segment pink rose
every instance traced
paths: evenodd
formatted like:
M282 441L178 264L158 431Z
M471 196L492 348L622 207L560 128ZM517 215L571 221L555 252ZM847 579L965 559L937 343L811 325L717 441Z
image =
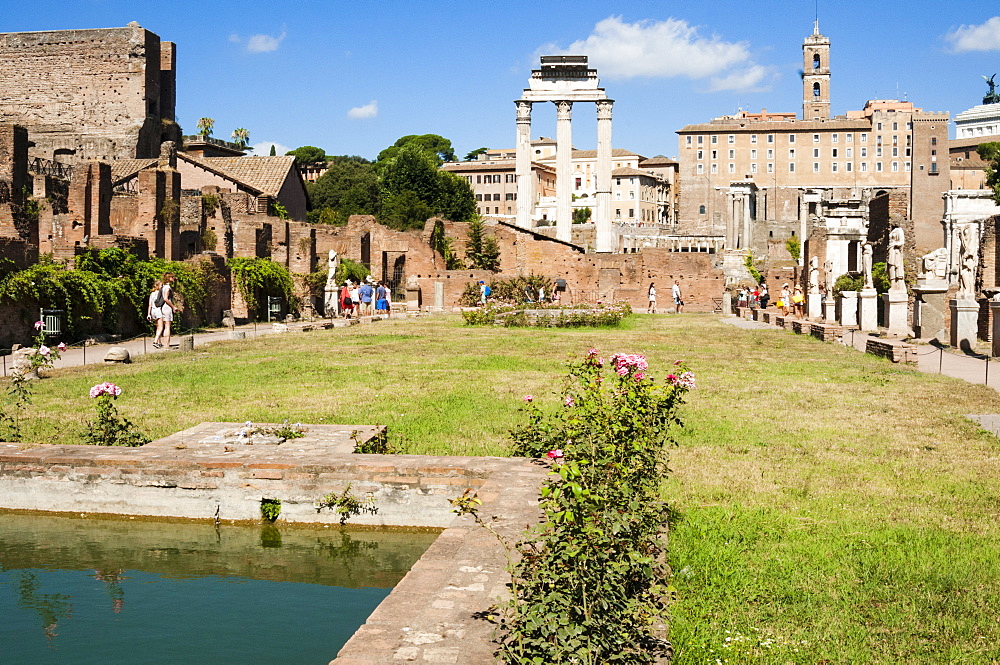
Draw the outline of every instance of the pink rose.
M564 456L562 449L555 449L547 453L547 458L554 460L558 459L562 459Z
M35 329L41 331L44 327L44 322L40 320L35 322L34 327Z
M38 350L39 355L48 356L51 352L51 351L48 346L42 345Z
M61 342L60 343L57 347L57 348L61 353L66 351L67 347L65 343Z

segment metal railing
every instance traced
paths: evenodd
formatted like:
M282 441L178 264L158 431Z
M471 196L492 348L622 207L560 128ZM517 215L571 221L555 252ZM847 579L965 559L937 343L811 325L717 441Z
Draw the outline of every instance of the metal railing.
M70 180L72 176L73 166L56 161L35 157L28 163L28 171L33 174L38 175L46 175L57 178L66 180Z

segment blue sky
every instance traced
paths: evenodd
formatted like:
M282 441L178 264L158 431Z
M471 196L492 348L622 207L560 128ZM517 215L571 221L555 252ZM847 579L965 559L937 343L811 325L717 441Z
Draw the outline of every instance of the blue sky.
M450 138L460 156L477 147L513 147L515 138L514 105L541 53L573 52L589 55L615 105L613 144L648 156L677 154L677 128L739 110L801 112L801 42L812 30L816 0L608 2L548 0L494 2L333 0L266 2L72 0L29 2L2 0L0 32L123 26L133 20L178 46L178 119L186 133L194 133L200 116L215 118L215 136L226 139L236 126L249 129L252 144L317 145L331 154L357 154L370 158L404 134L436 133ZM871 3L819 0L820 30L832 40L832 111L836 114L861 107L870 98L906 98L925 110L958 113L980 102L988 87L980 76L1000 72L1000 5L994 0L967 0L944 4L927 0L885 0ZM593 105L577 105L574 115L574 145L585 150L596 145ZM534 110L532 136L555 136L554 108L550 103Z

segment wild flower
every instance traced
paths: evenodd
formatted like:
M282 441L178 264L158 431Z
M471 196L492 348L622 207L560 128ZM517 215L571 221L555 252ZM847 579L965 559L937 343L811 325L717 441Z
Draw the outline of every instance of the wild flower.
M571 396L567 396L564 400L564 406L569 407L574 407L575 405L575 401L573 397Z
M51 350L48 346L43 345L38 349L38 353L43 356L48 356L51 354Z
M34 327L36 331L41 331L44 327L44 322L40 320L34 323Z
M97 398L106 395L117 398L122 392L122 389L118 386L109 382L105 382L94 386L90 389L90 398Z
M562 449L556 449L548 452L547 455L548 458L554 460L563 458L564 454Z
M60 342L57 346L57 348L60 353L63 353L67 350L67 346L64 342Z
M648 369L648 363L643 355L637 354L623 354L619 353L611 356L611 361L618 376L625 376L634 371L643 371Z
M524 402L527 403L531 403L533 400L533 396L534 395L528 394L523 397Z

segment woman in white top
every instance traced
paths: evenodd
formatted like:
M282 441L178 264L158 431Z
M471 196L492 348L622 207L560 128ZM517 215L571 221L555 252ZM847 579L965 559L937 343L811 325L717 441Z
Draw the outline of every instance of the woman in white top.
M174 314L183 311L173 302L174 294L173 284L177 281L173 273L165 273L162 278L162 285L159 290L160 296L156 299L162 301L160 308L160 318L158 322L157 332L153 342L154 348L170 348L171 326L174 319Z
M152 323L155 322L156 330L154 339L159 339L162 335L163 323L162 319L161 308L158 304L158 297L163 283L159 280L155 280L147 300L147 321Z
M647 313L656 314L656 291L654 283L650 283L648 290L648 302Z

